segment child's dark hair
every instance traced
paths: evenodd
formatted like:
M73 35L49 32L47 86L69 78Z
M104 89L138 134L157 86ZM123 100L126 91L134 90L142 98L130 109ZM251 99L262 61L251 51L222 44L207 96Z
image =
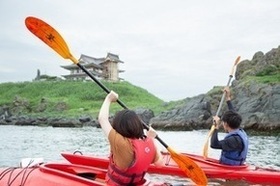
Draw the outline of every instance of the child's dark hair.
M226 111L223 115L221 119L222 121L227 123L228 124L230 128L235 129L239 128L241 124L242 120L242 118L237 112L233 111Z

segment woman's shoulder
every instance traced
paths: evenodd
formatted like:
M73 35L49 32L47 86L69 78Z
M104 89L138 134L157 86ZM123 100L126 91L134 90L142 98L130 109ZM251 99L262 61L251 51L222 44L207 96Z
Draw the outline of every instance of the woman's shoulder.
M123 136L114 129L110 129L112 130L110 131L108 137L110 144L128 145L130 145L130 142L129 138L127 138Z

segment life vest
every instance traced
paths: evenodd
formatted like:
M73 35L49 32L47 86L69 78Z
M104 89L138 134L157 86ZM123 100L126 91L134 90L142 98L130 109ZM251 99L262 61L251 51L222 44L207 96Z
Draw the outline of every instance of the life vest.
M106 177L106 183L109 185L141 185L145 182L144 177L145 174L149 166L153 161L155 157L156 153L156 149L152 138L146 138L144 139L136 139L130 140L133 147L134 155L134 160L131 164L131 166L124 170L119 169L115 164L114 165L112 154L111 155L109 163L108 171Z
M220 163L230 165L241 165L245 163L246 158L248 150L248 140L247 135L243 129L238 129L228 133L225 137L225 139L231 137L229 136L233 136L238 135L242 139L243 147L242 151L222 151L220 161Z

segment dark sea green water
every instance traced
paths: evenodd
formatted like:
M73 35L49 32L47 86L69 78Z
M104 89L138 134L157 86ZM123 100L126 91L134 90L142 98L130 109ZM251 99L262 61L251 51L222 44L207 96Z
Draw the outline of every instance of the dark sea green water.
M22 126L6 126L0 125L0 167L4 167L17 166L22 158L44 158L44 162L51 161L60 161L64 158L59 154L62 152L74 152L75 150L79 150L86 154L90 154L102 156L108 156L109 148L107 140L101 130L93 127L75 128L62 128ZM279 136L249 136L250 143L247 163L268 168L280 169L280 137ZM157 131L161 139L178 152L184 152L196 154L202 154L202 148L206 140L209 130L203 130L199 131L169 132ZM170 176L148 175L147 177L152 180L159 181L165 180L166 182L173 183L181 183L185 185L194 185L189 179ZM251 184L240 181L228 182L224 180L209 180L209 185L226 185L230 186L237 185L247 186ZM209 149L209 157L218 158L220 154L220 150ZM221 133L218 137L222 138L226 134ZM164 152L165 148L158 144Z

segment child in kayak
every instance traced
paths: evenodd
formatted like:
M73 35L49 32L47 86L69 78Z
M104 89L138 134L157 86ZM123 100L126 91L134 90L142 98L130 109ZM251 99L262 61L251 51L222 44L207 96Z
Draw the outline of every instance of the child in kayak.
M127 109L121 110L115 115L111 125L109 118L109 110L111 102L116 102L118 98L118 94L113 91L111 91L106 97L101 107L99 115L98 120L105 134L109 141L111 154L110 157L108 171L106 177L106 183L109 185L141 185L145 181L144 176L150 164L154 163L155 165L159 166L163 165L163 160L160 152L155 143L154 139L157 135L154 129L150 127L148 131L144 135L144 127L141 120L134 111Z
M246 158L248 150L248 138L246 132L242 129L240 127L242 120L241 116L235 111L233 106L231 102L231 95L229 87L227 87L223 89L226 94L227 104L229 110L224 113L221 119L217 116L213 116L213 120L215 124L215 129L211 138L211 148L218 149L222 149L220 160L220 164L235 165L241 165L245 163ZM226 133L228 133L223 140L218 140L218 130L221 123Z

